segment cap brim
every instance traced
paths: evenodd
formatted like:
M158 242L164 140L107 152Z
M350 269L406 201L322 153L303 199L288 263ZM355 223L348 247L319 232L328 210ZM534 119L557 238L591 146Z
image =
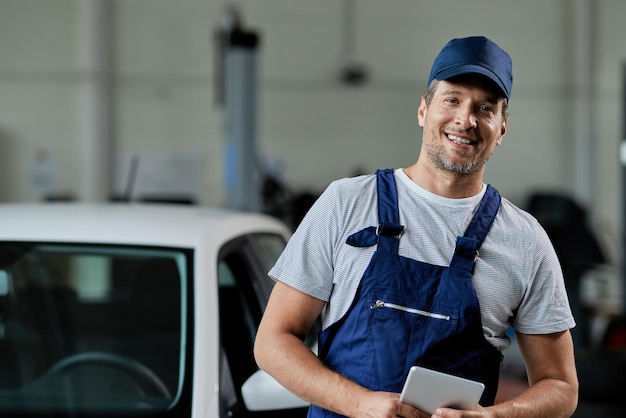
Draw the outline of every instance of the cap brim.
M506 89L504 84L494 72L480 65L466 64L451 67L443 70L435 74L434 78L438 80L446 80L458 76L468 74L479 74L485 76L495 83L503 95L508 100L511 94Z

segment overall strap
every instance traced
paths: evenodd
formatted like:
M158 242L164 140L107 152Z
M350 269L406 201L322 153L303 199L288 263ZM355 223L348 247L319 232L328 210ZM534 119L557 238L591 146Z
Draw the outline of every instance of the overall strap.
M385 169L376 171L377 189L377 194L378 226L371 226L354 233L347 238L346 244L357 247L369 247L378 244L380 249L380 242L385 241L382 245L388 251L397 253L399 239L404 231L404 227L399 224L399 213L397 197L397 192L393 169ZM381 241L380 237L384 237Z
M376 231L378 238L378 248L386 250L394 253L398 253L399 239L404 231L404 226L399 223L399 211L396 184L394 174L394 169L385 169L376 171L377 178L378 212L379 224Z
M451 267L460 262L459 256L467 259L471 259L471 264L473 267L473 262L478 253L478 251L484 241L492 226L500 207L501 201L501 197L497 190L490 185L487 185L487 189L470 223L463 236L457 238L455 254L451 263Z
M499 210L501 202L501 197L497 190L490 185L487 185L487 189L472 220L471 221L464 235L466 237L478 240L481 245L489 232Z

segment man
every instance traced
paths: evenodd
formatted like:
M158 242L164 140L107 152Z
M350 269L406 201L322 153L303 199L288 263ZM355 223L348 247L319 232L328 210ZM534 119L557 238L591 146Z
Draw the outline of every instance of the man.
M277 281L256 337L255 353L258 364L293 393L312 403L309 417L423 417L427 415L399 401L399 394L410 365L417 365L481 381L487 386L479 404L466 411L440 407L432 417L568 417L576 410L578 386L570 330L574 325L565 290L560 266L549 239L536 220L501 197L494 188L483 183L485 164L506 135L513 68L508 54L486 37L470 37L450 40L435 59L417 117L424 134L418 161L409 167L333 182L310 210L269 275ZM513 326L527 368L529 388L516 398L493 406L497 388L501 353L510 343L505 331ZM302 342L321 312L324 318L317 357Z

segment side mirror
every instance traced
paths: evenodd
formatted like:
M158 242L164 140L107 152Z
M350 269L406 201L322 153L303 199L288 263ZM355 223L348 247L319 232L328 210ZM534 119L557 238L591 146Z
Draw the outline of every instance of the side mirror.
M281 385L272 377L262 370L257 370L242 386L241 391L246 408L251 411L265 411L304 408L308 407L309 403L299 398L290 392Z

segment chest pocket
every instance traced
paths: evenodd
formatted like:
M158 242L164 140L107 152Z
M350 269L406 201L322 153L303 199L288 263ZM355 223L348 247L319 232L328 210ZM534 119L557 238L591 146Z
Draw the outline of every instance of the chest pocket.
M378 381L382 386L374 389L396 391L399 381L401 384L409 369L422 355L425 349L436 349L437 344L456 332L458 327L460 307L458 302L441 300L434 302L423 296L417 296L410 289L378 288L372 291L369 303L368 330L370 352L368 358L372 362L365 367L372 372L371 381L374 386Z

